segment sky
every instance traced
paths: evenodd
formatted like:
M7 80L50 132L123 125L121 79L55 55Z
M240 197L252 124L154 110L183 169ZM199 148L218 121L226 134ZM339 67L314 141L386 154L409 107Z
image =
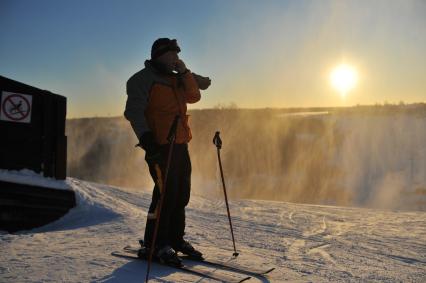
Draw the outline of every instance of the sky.
M0 75L66 96L68 105L68 118L99 116L122 116L126 99L125 83L130 76L143 68L145 59L149 59L151 46L154 40L161 37L176 38L183 51L179 54L191 71L212 78L212 86L202 93L202 100L191 106L194 110L233 104L241 108L350 106L360 104L426 102L426 1L396 0L338 0L334 1L318 0L271 1L239 0L180 1L78 0L69 1L45 0L0 0ZM344 98L331 86L329 76L332 69L341 63L351 64L358 74L358 83Z

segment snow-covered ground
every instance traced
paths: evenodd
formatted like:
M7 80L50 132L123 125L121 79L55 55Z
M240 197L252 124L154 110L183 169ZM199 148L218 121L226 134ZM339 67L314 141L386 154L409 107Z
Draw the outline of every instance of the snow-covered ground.
M16 170L10 170L0 169L0 180L2 181L21 184L31 185L48 188L67 190L71 188L62 180L57 180L53 178L44 177L42 173L37 173L33 171L28 169Z
M278 268L270 274L269 282L421 282L426 282L426 212L408 212L297 204L267 201L240 200L230 202L237 247L240 253L237 262L249 266L274 266ZM65 182L75 190L78 198L78 206L60 220L40 228L15 234L0 233L0 282L143 282L147 265L141 261L131 261L111 256L110 253L130 244L137 245L137 240L142 238L150 193L144 192L136 193L125 190L70 178ZM204 252L207 257L229 259L233 253L224 202L192 197L187 213L187 239ZM151 273L152 282L210 282L192 275L175 272L164 267L154 266ZM268 282L257 279L251 279L251 282Z

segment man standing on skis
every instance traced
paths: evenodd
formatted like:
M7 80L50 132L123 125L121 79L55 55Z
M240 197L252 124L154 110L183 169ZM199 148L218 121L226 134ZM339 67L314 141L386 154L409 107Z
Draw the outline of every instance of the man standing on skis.
M188 122L187 103L197 103L200 99L200 89L207 89L210 84L210 79L192 73L178 55L181 50L175 39L160 38L153 43L151 51L151 59L145 61L145 68L133 75L127 82L127 100L124 115L130 122L133 129L139 140L139 146L145 150L145 159L148 164L150 173L155 183L153 194L145 230L144 243L146 250L151 247L159 202L162 187L166 187L166 192L160 215L160 219L154 256L165 264L180 265L181 261L177 256L177 251L196 258L201 258L202 254L183 238L185 227L185 210L190 198L191 163L188 151L188 144L192 137ZM166 185L160 184L162 178L157 175L156 166L160 168L161 176L165 174L168 153L170 146L167 139L170 128L176 115L180 116L176 132L176 137Z

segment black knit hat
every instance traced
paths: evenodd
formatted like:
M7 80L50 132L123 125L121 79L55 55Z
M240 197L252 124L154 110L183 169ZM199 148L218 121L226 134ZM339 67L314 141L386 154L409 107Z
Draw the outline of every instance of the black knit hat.
M155 59L167 52L170 51L176 51L179 53L181 50L179 46L177 44L177 40L175 39L163 38L159 38L153 43L151 51L151 59Z

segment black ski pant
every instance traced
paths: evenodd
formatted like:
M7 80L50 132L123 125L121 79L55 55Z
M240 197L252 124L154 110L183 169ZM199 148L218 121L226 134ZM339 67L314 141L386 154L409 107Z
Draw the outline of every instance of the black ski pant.
M190 198L191 176L191 164L187 144L174 144L173 152L168 174L167 182L163 187L163 191L165 188L165 196L161 211L159 225L156 242L156 247L162 247L166 245L175 246L179 244L183 239L185 227L185 210ZM151 245L155 227L156 218L155 213L160 201L160 189L158 185L158 177L154 164L149 164L149 171L155 183L152 197L152 201L150 206L145 230L144 241L144 245L149 248ZM160 167L163 180L166 172L166 164L170 145L163 145L161 148L161 158Z

